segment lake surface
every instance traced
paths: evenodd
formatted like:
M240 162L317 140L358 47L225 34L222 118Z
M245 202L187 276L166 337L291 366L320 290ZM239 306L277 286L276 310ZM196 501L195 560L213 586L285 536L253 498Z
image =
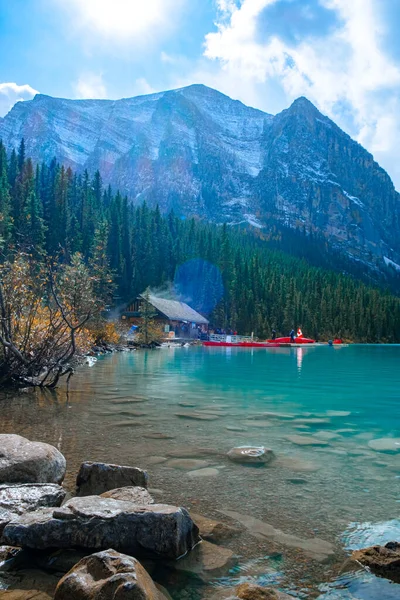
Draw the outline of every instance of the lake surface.
M99 359L93 366L81 367L72 379L68 390L61 388L53 393L36 392L0 397L0 431L19 434L56 445L68 460L66 486L73 490L77 470L84 459L135 465L148 469L155 500L179 504L238 528L240 533L225 544L238 555L238 564L227 577L212 580L208 585L198 587L191 582L163 580L176 599L209 597L221 588L245 580L274 585L301 598L347 599L400 598L400 586L342 567L350 549L400 536L400 346L356 346L282 349L179 348L119 353ZM264 445L274 450L277 460L263 468L240 466L229 461L225 455L233 446Z

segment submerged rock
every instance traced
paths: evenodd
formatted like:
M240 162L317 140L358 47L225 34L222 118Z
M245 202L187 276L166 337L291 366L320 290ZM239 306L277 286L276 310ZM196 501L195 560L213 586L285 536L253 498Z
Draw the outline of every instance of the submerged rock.
M219 419L219 415L205 413L195 412L180 412L175 414L176 417L187 419L205 421L211 421Z
M204 582L208 582L215 577L223 575L237 562L234 553L228 549L206 541L201 541L192 552L180 560L170 565L178 571L187 573Z
M61 483L64 478L66 470L66 461L64 457L55 447L45 443L39 442L33 442L21 436L12 434L0 434L0 483Z
M56 484L4 484L0 486L0 536L7 523L14 520L19 516L28 511L33 511L42 507L59 507L64 499L66 494L65 490L60 486Z
M370 569L374 574L391 580L396 583L400 584L400 543L396 542L390 542L383 546L379 546L379 545L364 549L354 551L351 558L358 563Z
M328 442L311 436L303 435L289 435L286 439L291 442L297 445L306 446L328 446L329 444Z
M157 589L154 583L144 568L135 558L122 554L110 549L84 558L77 564L61 579L56 589L54 600L99 600L103 598L109 600L160 600L164 597Z
M246 464L266 464L270 462L275 456L272 450L264 447L259 447L244 446L231 449L227 454L228 458L232 461L237 463Z
M268 588L262 587L254 584L248 583L243 583L236 587L234 591L235 597L241 600L292 600L292 596L290 596L282 592Z
M199 527L200 536L205 540L217 544L219 544L241 533L242 529L236 528L226 525L226 524L195 513L190 512L191 516L195 523Z
M382 438L378 439L374 439L368 442L368 446L374 450L378 452L384 452L393 453L400 452L400 438Z
M207 468L203 468L191 471L190 470L187 474L188 476L193 478L212 477L219 475L220 471L216 468L209 467Z
M84 462L81 466L77 478L77 496L88 496L97 494L101 494L107 491L125 487L138 486L147 488L148 482L148 476L147 472L139 468L128 466L123 466L112 464L89 462Z
M242 524L252 536L265 542L269 540L274 543L291 548L296 548L303 551L306 555L319 562L324 562L331 558L334 554L334 546L329 542L317 537L305 539L284 532L276 528L270 524L255 518L248 514L243 514L227 510L221 511L220 512Z
M140 505L145 505L154 504L154 500L148 491L144 488L136 486L125 487L119 488L105 492L99 496L106 498L112 498L116 500L127 501Z
M153 555L176 559L185 554L196 545L199 539L198 529L184 508L160 504L141 506L130 502L95 496L73 498L59 509L46 508L26 513L16 521L6 525L3 534L4 543L9 545L35 549L60 548L88 548L94 550L103 550L111 547L118 551L138 556Z

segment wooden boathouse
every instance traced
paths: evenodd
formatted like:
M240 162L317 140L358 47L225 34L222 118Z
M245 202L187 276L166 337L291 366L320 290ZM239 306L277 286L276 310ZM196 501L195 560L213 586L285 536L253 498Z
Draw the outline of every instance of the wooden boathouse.
M156 314L155 318L162 326L165 333L165 337L171 338L188 339L196 339L208 332L209 321L202 315L185 303L180 301L167 299L150 294L149 301L155 310ZM144 295L142 293L132 302L127 307L122 313L122 319L127 322L133 325L140 325L140 306L144 299Z

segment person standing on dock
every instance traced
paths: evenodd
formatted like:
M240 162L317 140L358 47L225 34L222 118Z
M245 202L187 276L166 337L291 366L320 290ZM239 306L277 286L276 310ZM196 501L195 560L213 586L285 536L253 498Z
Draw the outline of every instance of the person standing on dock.
M272 340L275 340L276 338L276 331L274 328L272 331Z
M296 342L295 341L295 332L293 328L290 333L291 344L292 343Z

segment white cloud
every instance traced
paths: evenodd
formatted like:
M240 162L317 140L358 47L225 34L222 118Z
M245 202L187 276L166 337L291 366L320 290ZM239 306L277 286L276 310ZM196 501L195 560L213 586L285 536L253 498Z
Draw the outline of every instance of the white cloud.
M16 83L10 82L8 83L0 83L0 117L8 113L16 102L26 100L30 100L39 92L27 84L19 85Z
M278 4L280 0L217 0L220 11L216 32L210 33L205 38L205 57L217 62L224 77L235 82L240 79L242 83L239 89L243 100L248 102L249 94L272 81L278 81L287 103L304 94L323 111L345 128L373 153L400 183L400 170L396 173L397 140L400 134L400 67L382 50L382 42L385 30L379 10L379 0L319 0L320 5L332 11L332 22L338 21L336 27L323 37L305 37L299 42L288 43L276 35L260 40L258 28L260 16L270 4ZM265 94L255 104L267 109ZM343 105L350 110L351 120L343 110Z
M72 12L74 21L79 27L93 32L114 42L128 42L132 43L143 42L143 38L152 39L158 39L160 35L166 33L176 25L177 17L185 0L58 0L66 9ZM157 31L157 38L154 37Z
M107 98L107 92L105 84L103 80L102 74L91 73L85 73L80 76L77 82L75 82L73 86L75 91L76 98L83 99L102 99Z
M138 78L135 82L134 89L134 94L137 95L141 95L152 94L158 91L150 85L148 81L143 77L142 78Z

